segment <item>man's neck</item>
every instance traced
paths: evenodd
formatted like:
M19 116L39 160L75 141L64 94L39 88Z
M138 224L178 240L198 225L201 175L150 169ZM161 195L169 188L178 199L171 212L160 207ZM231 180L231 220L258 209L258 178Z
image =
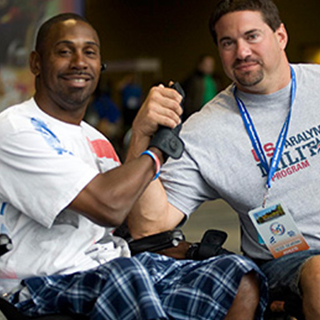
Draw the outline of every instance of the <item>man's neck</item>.
M62 105L59 105L47 100L48 99L42 99L42 97L36 94L35 94L34 98L38 106L42 111L46 113L52 117L64 122L75 125L80 125L81 122L85 114L87 106L85 105L80 107L74 108L73 106L69 108Z

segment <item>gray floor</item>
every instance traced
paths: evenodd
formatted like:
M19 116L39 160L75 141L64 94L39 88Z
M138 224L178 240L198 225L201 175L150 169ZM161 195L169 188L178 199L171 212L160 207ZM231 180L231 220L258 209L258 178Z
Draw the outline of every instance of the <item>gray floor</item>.
M182 228L187 240L191 242L196 242L201 240L202 236L206 230L211 229L218 229L227 232L228 236L227 240L223 246L227 249L236 253L240 253L240 232L238 218L235 212L226 203L221 200L209 202L203 204L197 211L192 214L189 220Z

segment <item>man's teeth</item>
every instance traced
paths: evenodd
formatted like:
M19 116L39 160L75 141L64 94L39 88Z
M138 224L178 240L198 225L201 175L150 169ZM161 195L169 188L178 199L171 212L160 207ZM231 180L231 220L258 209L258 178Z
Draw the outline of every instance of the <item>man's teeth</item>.
M74 79L73 81L78 83L82 83L85 82L85 79Z

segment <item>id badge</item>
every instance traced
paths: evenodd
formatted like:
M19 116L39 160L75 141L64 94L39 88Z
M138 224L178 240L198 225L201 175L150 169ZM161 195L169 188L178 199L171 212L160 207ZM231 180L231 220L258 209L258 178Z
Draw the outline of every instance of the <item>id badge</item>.
M258 208L250 211L249 216L259 234L265 243L274 258L278 258L284 255L295 252L309 249L309 246L297 227L290 213L280 204L274 204L264 208Z

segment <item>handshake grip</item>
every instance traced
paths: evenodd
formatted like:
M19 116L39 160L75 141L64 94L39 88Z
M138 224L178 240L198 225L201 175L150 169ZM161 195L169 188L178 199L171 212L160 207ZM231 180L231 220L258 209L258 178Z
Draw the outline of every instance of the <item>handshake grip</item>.
M164 126L159 126L158 130L152 138L150 142L149 147L155 147L162 151L164 160L164 163L170 156L174 159L178 159L181 157L184 150L184 144L179 135L182 125L181 123L172 129ZM182 88L178 82L176 82L169 87L177 90L182 97L181 106L183 109L183 102L185 94Z

